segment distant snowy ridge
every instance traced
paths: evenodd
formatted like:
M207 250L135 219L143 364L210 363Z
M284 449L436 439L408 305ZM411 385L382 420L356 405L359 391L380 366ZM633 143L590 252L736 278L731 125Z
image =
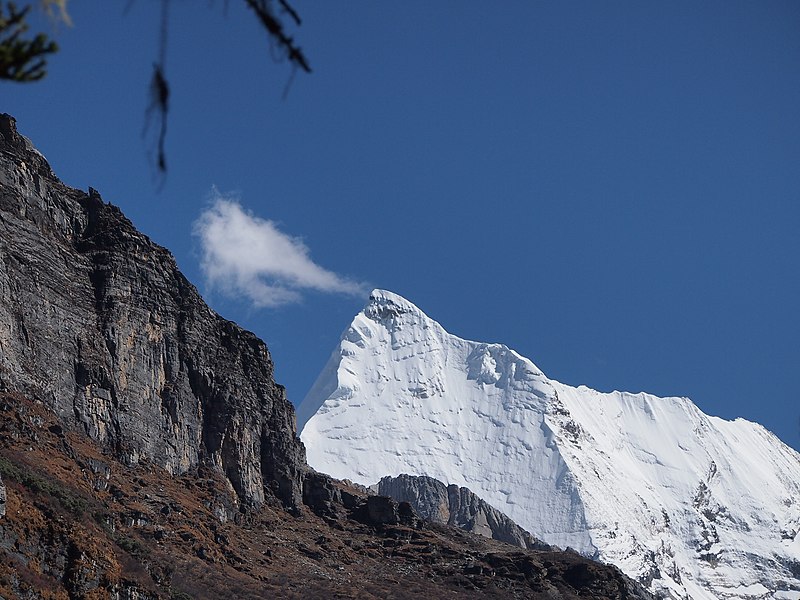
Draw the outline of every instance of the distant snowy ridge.
M582 386L576 388L548 379L532 362L503 345L467 341L451 335L410 302L390 292L375 289L363 311L357 315L297 413L310 466L334 476L371 486L387 475L420 474L468 488L544 541L583 552L619 566L623 571L667 597L712 600L727 598L772 598L800 600L800 455L759 425L740 419L731 422L704 414L687 398L660 398L647 394L601 393Z

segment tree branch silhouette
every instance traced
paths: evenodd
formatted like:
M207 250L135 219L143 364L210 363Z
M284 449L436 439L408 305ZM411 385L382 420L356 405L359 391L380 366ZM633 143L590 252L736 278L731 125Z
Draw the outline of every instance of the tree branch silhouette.
M31 4L19 10L14 2L2 3L0 5L0 79L18 82L27 82L38 81L46 75L46 56L58 52L58 45L53 41L48 39L42 32L31 39L25 39L24 35L29 28L26 18L31 8Z
M0 79L18 82L31 82L41 80L46 74L47 56L58 51L58 45L42 33L30 38L24 37L29 28L27 17L34 4L38 4L51 18L70 24L66 0L31 0L20 10L14 2L0 0ZM167 38L169 26L168 11L170 0L161 0L160 31L158 58L154 63L148 94L149 98L145 113L144 136L155 120L155 168L162 177L166 174L167 167L165 147L169 106L170 88L166 70ZM244 0L245 5L250 8L274 45L285 57L293 67L289 83L293 80L294 72L299 69L307 73L312 72L308 59L300 47L287 32L284 22L284 15L298 27L302 22L300 16L287 0ZM128 0L127 9L134 0Z

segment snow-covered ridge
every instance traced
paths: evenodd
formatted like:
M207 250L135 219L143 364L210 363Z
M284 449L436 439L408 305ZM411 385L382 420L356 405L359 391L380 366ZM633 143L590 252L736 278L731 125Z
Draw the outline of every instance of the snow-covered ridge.
M583 387L575 388L549 379L529 360L503 345L472 342L451 335L413 304L391 292L374 290L365 309L356 316L298 413L310 465L329 474L371 486L386 475L420 474L469 488L539 538L562 547L568 546L616 565L657 592L698 600L729 598L800 598L800 455L757 424L740 419L729 421L705 415L687 398L659 398L648 394L602 393Z

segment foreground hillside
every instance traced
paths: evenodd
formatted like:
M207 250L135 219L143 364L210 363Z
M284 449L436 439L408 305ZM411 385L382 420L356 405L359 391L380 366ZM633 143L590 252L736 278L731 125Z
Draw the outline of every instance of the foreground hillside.
M255 511L237 511L231 488L215 468L203 468L174 477L147 460L129 468L97 448L83 433L63 430L62 422L38 403L11 393L0 395L0 472L8 495L6 515L0 519L0 597L7 598L289 598L469 598L474 596L501 598L643 598L618 571L566 552L526 552L451 528L422 524L408 510L384 497L367 497L359 491L312 474L305 506L297 517L289 515L282 507L268 504Z
M526 551L449 528L420 522L408 505L365 493L310 470L295 431L294 410L274 378L269 352L261 340L215 314L178 270L170 254L137 231L118 209L104 202L94 189L87 193L64 186L8 115L0 115L0 597L7 598L314 598L496 597L501 598L645 598L649 597L616 569L567 552Z

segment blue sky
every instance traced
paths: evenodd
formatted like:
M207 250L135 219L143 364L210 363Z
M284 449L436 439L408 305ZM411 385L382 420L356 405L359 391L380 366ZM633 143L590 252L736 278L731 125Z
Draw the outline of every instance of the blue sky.
M62 47L45 80L34 85L0 85L1 110L11 113L67 184L95 188L157 242L167 247L216 310L266 339L276 362L276 376L299 404L371 286L401 293L460 337L505 343L533 360L546 374L569 384L691 397L706 413L758 421L800 449L800 103L800 5L796 2L356 2L295 2L305 22L292 34L308 55L314 74L297 73L284 99L291 68L273 58L264 35L241 2L172 3L166 69L172 91L167 144L168 177L159 189L142 136L150 71L157 54L159 4L140 0L124 11L125 2L72 2L73 26L54 33Z

